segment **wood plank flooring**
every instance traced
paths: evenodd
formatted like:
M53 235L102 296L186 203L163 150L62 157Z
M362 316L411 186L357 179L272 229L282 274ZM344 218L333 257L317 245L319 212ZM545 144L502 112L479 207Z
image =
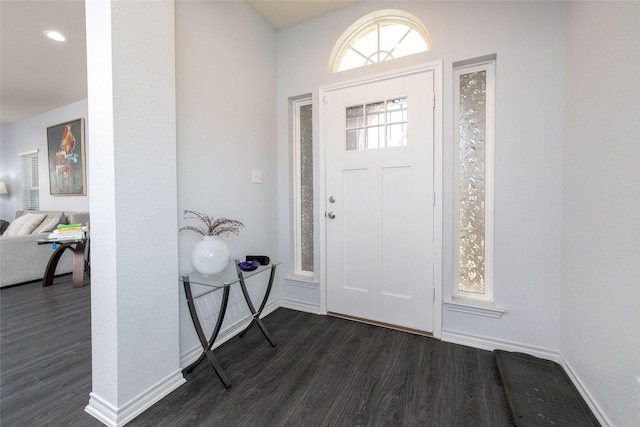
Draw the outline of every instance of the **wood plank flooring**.
M5 427L44 426L103 426L101 422L84 412L91 386L90 286L72 289L70 274L55 278L53 286L42 288L41 281L0 289L0 426ZM90 283L87 276L84 283Z
M493 426L513 426L491 352L445 343L435 339L331 317L314 315L280 308L263 320L279 345L271 347L256 326L242 338L236 337L214 351L232 382L231 389L225 389L206 360L188 376L186 383L128 424L134 426ZM90 344L89 287L71 289L70 277L50 288L41 288L39 283L1 289L1 351L0 426L100 426L99 422L84 412L90 390Z

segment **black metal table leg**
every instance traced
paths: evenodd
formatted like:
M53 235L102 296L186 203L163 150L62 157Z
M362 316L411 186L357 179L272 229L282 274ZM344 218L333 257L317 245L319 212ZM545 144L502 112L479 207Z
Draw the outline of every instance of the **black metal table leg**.
M241 337L256 323L273 348L276 344L266 327L260 318L260 316L266 304L271 291L272 286L275 275L276 266L274 264L271 268L270 276L268 286L261 304L258 310L256 311L247 290L242 272L238 267L238 275L242 291L245 299L253 317L251 323L238 335Z
M226 311L229 295L229 287L223 287L223 297L215 328L210 339L207 340L197 315L191 288L190 282L187 276L183 276L183 281L187 302L191 317L198 337L204 351L199 358L185 369L187 373L192 372L199 363L206 357L213 367L216 373L226 388L230 387L231 383L211 349L220 330Z

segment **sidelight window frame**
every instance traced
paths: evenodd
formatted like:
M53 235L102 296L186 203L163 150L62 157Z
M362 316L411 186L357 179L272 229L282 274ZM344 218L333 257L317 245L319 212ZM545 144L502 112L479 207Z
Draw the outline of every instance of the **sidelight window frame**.
M488 59L484 58L474 61L466 61L453 65L453 91L454 163L455 167L454 204L454 253L453 298L494 303L494 214L495 160L495 80L496 58L494 56ZM461 216L460 187L467 184L461 182L460 169L461 165L460 152L461 138L460 125L461 121L460 104L461 91L460 86L461 77L467 74L484 71L486 76L485 97L484 171L484 224L483 228L484 236L484 287L483 292L472 292L461 289L460 276L461 272L460 263L461 242L462 238L460 220Z
M313 112L313 106L311 96L292 100L292 142L293 198L293 207L292 211L293 219L293 263L295 276L309 279L313 279L315 275L315 251L314 230L315 224L314 211L315 213L313 190L314 192L313 167L313 122L312 115L305 127L311 130L311 142L306 148L310 151L305 154L311 157L310 161L312 168L306 171L308 181L306 190L302 187L306 184L303 175L303 157L302 130L303 126L301 122L302 118L301 108L309 106ZM311 212L311 217L303 222L303 194L305 190L312 206L306 206L307 212ZM311 250L311 268L308 268L308 262L304 262L304 250ZM308 241L306 247L302 244L306 237Z

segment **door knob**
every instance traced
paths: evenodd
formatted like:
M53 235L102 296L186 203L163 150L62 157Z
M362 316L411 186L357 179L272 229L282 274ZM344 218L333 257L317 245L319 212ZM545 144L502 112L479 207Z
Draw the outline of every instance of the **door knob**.
M335 212L333 211L331 211L327 213L327 215L330 219L334 219L336 216Z

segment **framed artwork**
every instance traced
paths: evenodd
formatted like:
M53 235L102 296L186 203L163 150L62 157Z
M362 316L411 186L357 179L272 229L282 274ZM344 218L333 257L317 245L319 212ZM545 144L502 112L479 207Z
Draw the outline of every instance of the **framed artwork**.
M55 125L47 128L48 164L49 172L50 192L51 196L86 196L86 167L84 117L70 121Z

